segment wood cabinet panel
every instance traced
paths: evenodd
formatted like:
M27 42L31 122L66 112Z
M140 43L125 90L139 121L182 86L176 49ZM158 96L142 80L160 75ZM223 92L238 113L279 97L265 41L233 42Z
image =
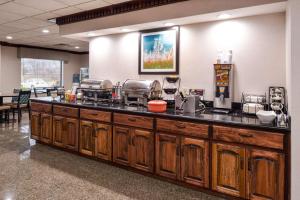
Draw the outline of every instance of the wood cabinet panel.
M207 141L203 140L195 139L184 137L183 137L181 141L181 180L187 183L199 186L208 188L209 186L209 144Z
M156 136L156 173L159 175L173 179L178 179L178 178L180 171L180 139L178 136L167 134L161 133L157 133Z
M95 146L94 141L95 143L94 135L94 131L93 122L81 120L80 123L80 140L79 151L83 154L91 156L95 155L94 154L94 148Z
M153 129L153 118L149 117L140 116L134 115L122 114L118 113L114 113L114 123L117 124L125 125L130 126L142 128L149 129Z
M214 126L213 129L213 138L219 140L221 140L229 142L236 142L240 143L253 145L260 146L268 148L283 149L284 145L284 135L279 133L273 133L261 131L257 131L248 129L240 129L227 127L219 126Z
M78 146L79 127L79 123L78 119L70 118L65 118L65 125L64 123L65 128L64 135L63 139L64 147L70 150L77 151L78 151Z
M42 113L41 116L41 129L40 140L45 143L51 144L52 142L52 116L53 115L49 114Z
M158 131L169 132L173 133L186 135L199 137L208 138L208 125L185 122L174 120L161 119L157 119L157 129Z
M70 117L78 118L79 114L79 109L77 108L62 106L54 105L53 108L53 112L55 115L59 115L63 116Z
M247 150L248 167L246 181L247 179L247 190L248 198L252 200L284 200L284 182L285 178L284 173L284 155L280 153L265 151L255 149Z
M130 155L129 151L130 139L131 139L130 134L130 129L128 128L118 126L114 126L113 137L113 161L120 164L125 165L130 165Z
M41 124L41 116L39 112L36 112L32 111L31 114L31 138L33 139L40 140Z
M112 160L112 130L111 125L102 124L98 123L94 123L95 129L95 156L102 159L107 160Z
M42 103L31 102L30 107L31 105L31 109L32 111L41 112L48 113L52 113L52 104L48 104Z
M153 172L154 154L154 137L152 132L150 131L141 130L137 129L132 129L131 148L130 155L131 153L131 166L138 169L149 172Z
M61 116L53 116L53 144L56 146L60 147L64 147L64 143L63 139L64 135L64 120L65 118Z
M111 112L107 112L94 110L86 109L80 109L80 118L90 120L104 122L111 122L111 114L112 116Z
M213 143L212 148L212 189L216 191L238 197L245 197L245 149L237 146L221 144L219 143Z

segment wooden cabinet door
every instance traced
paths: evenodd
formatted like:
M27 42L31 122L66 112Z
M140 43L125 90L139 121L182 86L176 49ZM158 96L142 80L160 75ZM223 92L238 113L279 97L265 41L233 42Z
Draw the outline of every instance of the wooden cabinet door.
M167 177L173 179L177 179L179 175L180 171L179 172L180 166L180 141L179 137L174 135L168 134L157 133L156 136L156 173L159 175Z
M66 148L70 150L77 151L78 151L78 138L79 126L79 122L77 119L69 118L65 118L64 129L65 129L64 134L63 141L65 149Z
M129 151L130 141L130 129L128 128L118 126L114 126L113 137L113 161L120 164L125 165L130 165L130 155Z
M36 112L32 111L31 114L31 138L33 139L40 140L41 124L41 116L39 112Z
M132 129L131 148L130 154L131 160L131 166L138 169L149 172L153 172L154 152L154 137L152 132L151 131L136 129Z
M229 145L225 144L213 143L212 148L212 189L227 194L238 197L245 197L245 149L238 146Z
M284 179L285 181L284 172L284 155L280 153L260 150L252 149L247 150L248 168L246 181L248 198L252 200L284 200Z
M94 129L93 122L89 121L85 121L81 120L80 123L80 147L79 151L84 154L86 155L93 156L94 154L94 141L95 143L94 136Z
M41 129L40 140L45 143L51 144L52 142L52 115L43 113L42 115L41 113Z
M111 125L109 125L98 123L96 123L94 124L95 128L95 156L102 159L107 160L112 160L112 130Z
M63 147L64 145L63 141L64 131L64 119L66 118L59 116L53 116L53 144L56 146Z
M190 184L194 185L208 188L209 186L209 145L207 141L203 140L195 139L184 137L183 137L181 141L181 180Z

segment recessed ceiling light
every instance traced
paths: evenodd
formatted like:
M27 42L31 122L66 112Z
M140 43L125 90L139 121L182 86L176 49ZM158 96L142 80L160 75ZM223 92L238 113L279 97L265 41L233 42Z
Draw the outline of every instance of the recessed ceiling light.
M124 29L123 27L122 32L130 32L132 30L125 28Z
M44 33L48 33L51 32L47 29L43 29L42 32Z
M13 37L8 35L7 37L6 35L6 39L11 40L13 39Z
M79 46L75 46L75 49L79 49L80 47Z
M163 25L167 26L174 26L176 24L169 22L168 22Z
M95 33L91 32L87 34L87 36L92 37L96 35Z
M231 15L230 14L222 13L224 14L220 14L218 17L218 19L227 19L231 17Z

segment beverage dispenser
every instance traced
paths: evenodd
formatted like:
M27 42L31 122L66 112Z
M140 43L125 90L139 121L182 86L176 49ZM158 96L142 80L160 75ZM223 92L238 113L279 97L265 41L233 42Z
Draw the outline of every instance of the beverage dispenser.
M216 112L229 113L232 107L233 87L233 65L231 64L215 64L214 67L214 89L214 111Z

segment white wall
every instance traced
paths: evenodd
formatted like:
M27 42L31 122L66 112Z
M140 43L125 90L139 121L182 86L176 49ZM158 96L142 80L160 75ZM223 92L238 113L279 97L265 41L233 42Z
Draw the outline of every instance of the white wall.
M18 55L18 48L14 47L0 46L0 55L1 53L0 60L0 92L11 92L15 88L20 88L21 82L21 61ZM72 77L74 73L79 73L79 69L84 66L88 66L88 55L86 54L81 55L55 51L48 51L42 50L48 54L49 58L52 56L58 56L63 53L62 57L68 58L67 62L64 66L63 79L65 88L70 89L72 85ZM30 56L30 49L27 49L26 53ZM34 55L36 51L34 48L32 55Z
M285 86L286 81L285 68L285 13L256 16L225 21L202 23L182 26L180 36L180 76L182 79L182 86L186 88L204 88L206 91L206 100L213 100L213 65L216 61L217 53L217 49L232 49L234 54L235 74L234 101L240 101L241 92L246 92L262 94L267 91L269 86ZM138 76L138 33L123 34L104 36L93 39L90 43L90 73L92 78L106 79L110 79L114 82L120 81L124 81L129 78L134 79L157 79L162 81L163 76Z
M300 17L300 0L289 0L288 4L287 20L288 18L287 34L289 34L288 39L287 53L288 57L288 84L289 88L290 104L289 106L292 119L291 136L291 186L291 200L298 200L300 196L300 172L299 168L300 164L300 158L299 154L300 150L300 114L300 107L299 103L300 95L299 83L300 77L300 30L300 23L299 25Z

